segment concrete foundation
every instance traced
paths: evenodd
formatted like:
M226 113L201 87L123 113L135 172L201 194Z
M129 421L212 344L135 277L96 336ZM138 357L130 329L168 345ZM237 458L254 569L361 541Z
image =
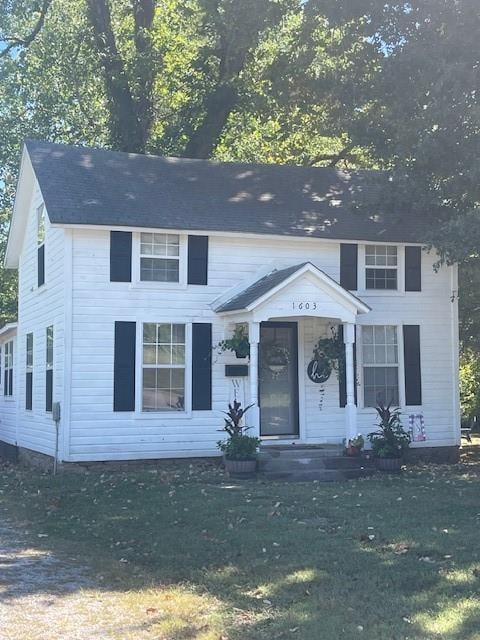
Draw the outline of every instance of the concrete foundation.
M77 473L92 472L134 471L154 468L167 469L179 464L190 465L206 464L219 465L223 462L221 457L200 457L196 458L173 458L167 459L133 460L80 462L62 462L58 464L58 472L72 472ZM17 463L23 467L35 469L47 473L53 471L53 457L42 453L0 441L0 459L13 463ZM414 464L418 462L441 464L456 464L460 458L460 449L457 445L449 447L432 447L412 448L407 451L405 458L406 464Z
M439 464L454 464L460 461L460 448L457 446L445 446L443 447L432 447L412 448L408 450L405 456L406 463L425 462Z

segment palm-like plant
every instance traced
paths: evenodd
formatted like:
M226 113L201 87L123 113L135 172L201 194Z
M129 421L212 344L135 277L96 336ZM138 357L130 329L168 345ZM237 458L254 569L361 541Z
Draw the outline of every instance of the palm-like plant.
M377 457L384 458L401 458L403 453L408 447L410 443L410 434L403 429L400 418L401 412L398 407L392 408L390 402L386 407L383 403L379 403L375 408L379 418L378 431L372 432L367 436L371 443L373 452Z
M232 460L252 460L256 459L257 449L260 444L260 439L253 436L248 436L246 432L251 428L242 424L245 413L254 405L252 404L242 408L241 403L235 400L228 405L228 411L222 412L225 414L223 431L227 432L229 438L225 441L219 441L217 445L221 451L225 454L226 458Z
M224 411L225 416L224 421L224 430L228 433L230 437L236 437L245 434L243 433L250 428L242 425L242 421L245 414L253 405L252 403L244 408L241 407L241 403L234 399L233 404L229 402L228 411Z

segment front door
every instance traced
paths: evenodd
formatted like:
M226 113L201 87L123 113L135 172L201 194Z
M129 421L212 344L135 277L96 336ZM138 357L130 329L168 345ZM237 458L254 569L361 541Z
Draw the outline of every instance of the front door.
M299 432L298 417L298 339L297 324L290 322L263 322L260 327L259 362L259 394L260 416L260 436L274 436L297 437Z

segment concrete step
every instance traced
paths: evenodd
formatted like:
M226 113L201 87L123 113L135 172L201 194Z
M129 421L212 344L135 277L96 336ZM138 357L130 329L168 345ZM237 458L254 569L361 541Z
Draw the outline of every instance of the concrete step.
M371 466L358 459L355 460L347 457L328 457L324 458L294 458L290 459L278 458L260 458L258 461L258 467L260 471L270 472L290 472L327 469L328 470L343 470L369 468Z
M310 481L329 482L341 481L369 476L373 474L375 470L369 469L318 469L282 471L268 471L261 474L265 479L276 480L280 480L292 482L306 482Z
M325 468L336 469L370 468L373 468L373 463L362 458L358 457L338 456L340 457L331 457L324 459L323 463Z
M336 445L314 446L262 446L259 456L258 469L262 477L274 480L297 481L320 481L324 482L344 480L367 476L375 472L373 466L362 458L350 457L343 455L343 447Z
M320 447L301 447L291 446L287 448L271 446L269 447L262 446L260 449L259 458L267 460L274 459L290 460L299 459L322 459L330 457L338 457L342 455L344 449L340 446L334 445Z
M258 468L262 471L286 471L308 469L314 468L317 469L321 469L326 468L324 462L325 458L294 458L290 459L276 458L269 459L259 458L258 463Z

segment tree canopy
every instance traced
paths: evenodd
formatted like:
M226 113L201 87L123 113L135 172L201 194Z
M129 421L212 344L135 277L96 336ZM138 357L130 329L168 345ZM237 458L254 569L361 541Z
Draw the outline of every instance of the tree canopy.
M393 180L392 212L408 207L432 221L431 241L438 248L441 260L467 262L471 283L478 268L480 179L479 156L480 109L478 103L480 64L477 36L480 31L478 0L417 0L388 2L377 0L142 0L3 0L0 8L0 249L4 247L22 141L28 137L113 148L121 150L217 159L390 169ZM1 315L5 320L15 314L14 276L0 271ZM477 307L474 287L465 310Z

